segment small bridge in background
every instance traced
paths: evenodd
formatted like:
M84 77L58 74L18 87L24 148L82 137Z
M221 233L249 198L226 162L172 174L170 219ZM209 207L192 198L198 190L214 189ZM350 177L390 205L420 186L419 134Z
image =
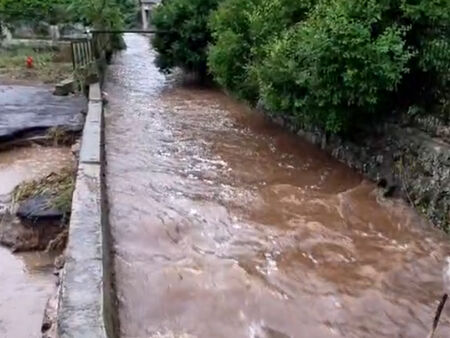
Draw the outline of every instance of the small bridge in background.
M159 4L162 0L139 0L139 3L141 11L142 29L109 30L94 30L86 32L86 38L75 39L71 41L71 48L73 67L74 70L89 67L100 55L101 46L99 46L97 36L103 34L115 34L132 33L151 34L155 33L155 29L149 29L150 23L151 25L150 18L151 12L155 6Z
M95 61L100 58L101 46L99 46L97 36L103 34L119 34L130 33L151 34L156 33L156 29L125 29L123 30L94 30L87 32L85 38L75 39L71 40L71 49L73 68L75 70L88 67Z
M140 0L141 13L142 21L142 28L143 30L147 30L150 22L150 15L153 8L161 2L161 0Z

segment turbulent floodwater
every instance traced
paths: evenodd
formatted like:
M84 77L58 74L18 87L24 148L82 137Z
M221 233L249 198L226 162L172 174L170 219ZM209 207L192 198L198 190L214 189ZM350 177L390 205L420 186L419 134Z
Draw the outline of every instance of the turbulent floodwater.
M110 221L115 242L115 265L122 338L167 337L237 338L244 337L426 337L442 292L442 270L445 257L450 251L448 238L426 225L401 201L378 199L375 186L318 150L217 91L198 87L160 75L153 63L155 54L144 36L126 35L128 49L118 56L109 70L106 89L110 99L106 120L107 179L110 207ZM450 311L448 307L442 318L436 337L450 337Z
M31 253L13 254L7 249L0 246L0 338L41 338L41 326L46 302L53 291L56 280L52 273L54 256L46 253ZM9 199L9 195L16 185L24 181L41 177L70 164L73 159L69 148L32 147L28 148L19 148L9 151L0 152L0 202L5 202Z
M54 289L56 278L52 275L53 257L45 253L26 253L14 255L6 248L0 247L0 337L5 338L37 338L41 337L41 327L45 308L47 301Z

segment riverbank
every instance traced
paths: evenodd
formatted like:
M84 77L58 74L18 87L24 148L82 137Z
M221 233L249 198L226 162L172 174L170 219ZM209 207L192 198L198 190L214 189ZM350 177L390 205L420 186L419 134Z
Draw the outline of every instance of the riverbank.
M427 337L438 302L442 295L442 271L449 248L448 238L440 231L428 226L400 199L383 198L375 185L316 147L270 122L259 113L213 89L187 84L162 75L154 65L156 53L143 36L125 35L128 48L117 56L108 68L105 83L109 98L105 113L106 177L112 238L121 337L153 337L168 336L219 337L277 336L282 337ZM450 323L447 308L434 337L449 337Z
M75 189L73 194L72 209L69 232L69 238L65 254L65 263L62 276L58 300L54 302L58 307L54 324L51 328L57 336L62 338L91 336L112 338L118 336L118 327L116 297L114 288L113 253L108 217L108 200L105 193L106 186L105 173L106 162L105 157L103 103L99 82L89 85L89 103L80 150L79 164Z
M236 97L259 106L283 119L282 124L320 146L335 157L384 187L386 195L391 195L397 191L434 225L449 232L450 194L449 180L450 93L450 42L448 38L450 2L444 1L410 4L393 2L388 4L370 3L354 0L328 1L256 1L251 3L235 0L201 2L188 5L189 0L176 0L157 7L153 15L155 30L152 42L157 52L156 62L161 71L168 72L178 68L204 76L208 75L218 84ZM429 121L437 133L433 135L428 133ZM426 128L420 123L410 123L414 119L425 120ZM443 125L433 126L438 117L442 118Z
M290 122L273 116L274 121L324 150L341 162L356 170L379 185L384 191L387 196L400 196L418 211L418 213L435 226L447 232L450 232L450 145L449 141L450 127L432 116L426 118L411 120L410 118L402 121L388 121L379 124L373 128L352 137L353 141L334 135L329 135L318 129L312 130L296 129Z
M53 273L54 269L53 261L60 251L43 252L28 252L12 254L10 248L0 247L0 336L5 337L30 338L41 338L41 328L44 309L48 299L55 290L55 284L57 280ZM13 215L6 216L4 212L10 209L11 195L14 188L23 182L46 176L71 164L73 160L70 147L50 147L34 146L16 148L0 152L0 195L2 203L2 214L0 226L0 242L9 242L13 247L21 237L30 244L37 243L41 241L32 230L28 230L28 237L24 238L24 232L20 230L22 226L21 222ZM22 325L25 320L28 325Z
M0 337L41 338L44 312L49 297L55 294L57 281L54 260L61 254L67 239L62 237L67 228L67 216L60 210L60 206L66 208L70 198L70 189L65 190L69 177L59 175L76 166L76 149L71 147L80 135L84 122L83 112L86 108L86 101L82 96L72 95L62 97L52 96L53 86L42 83L42 78L32 76L23 78L0 77L0 104L2 112L0 119L0 243L8 248L0 248L0 271L1 279L0 306L9 311L0 311ZM28 323L22 326L19 321ZM58 264L58 270L63 266Z

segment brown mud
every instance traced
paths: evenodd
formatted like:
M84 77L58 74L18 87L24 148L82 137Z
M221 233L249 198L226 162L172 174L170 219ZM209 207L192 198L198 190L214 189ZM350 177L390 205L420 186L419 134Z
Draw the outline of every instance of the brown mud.
M56 253L38 252L32 252L13 254L10 249L0 246L0 337L10 338L36 338L41 337L41 327L44 310L48 299L54 291L56 278L53 274L53 263ZM4 216L9 209L12 189L20 183L46 176L52 172L57 171L71 164L73 160L71 152L69 147L47 147L35 146L26 148L15 148L11 150L0 152L0 197L1 211L0 236L2 241L10 241L11 246L24 245L33 245L39 241L35 231L25 227L13 217Z

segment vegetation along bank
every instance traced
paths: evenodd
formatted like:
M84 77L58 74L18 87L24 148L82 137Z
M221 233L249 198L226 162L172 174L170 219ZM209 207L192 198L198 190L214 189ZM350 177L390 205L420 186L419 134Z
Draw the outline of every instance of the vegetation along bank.
M386 194L399 193L437 226L449 232L450 224L450 85L450 2L446 0L301 0L163 0L151 18L157 30L152 42L159 53L158 64L163 71L170 71L176 67L205 76L210 76L231 95L246 101L264 111L272 118L327 150L337 158L362 172L385 188Z

